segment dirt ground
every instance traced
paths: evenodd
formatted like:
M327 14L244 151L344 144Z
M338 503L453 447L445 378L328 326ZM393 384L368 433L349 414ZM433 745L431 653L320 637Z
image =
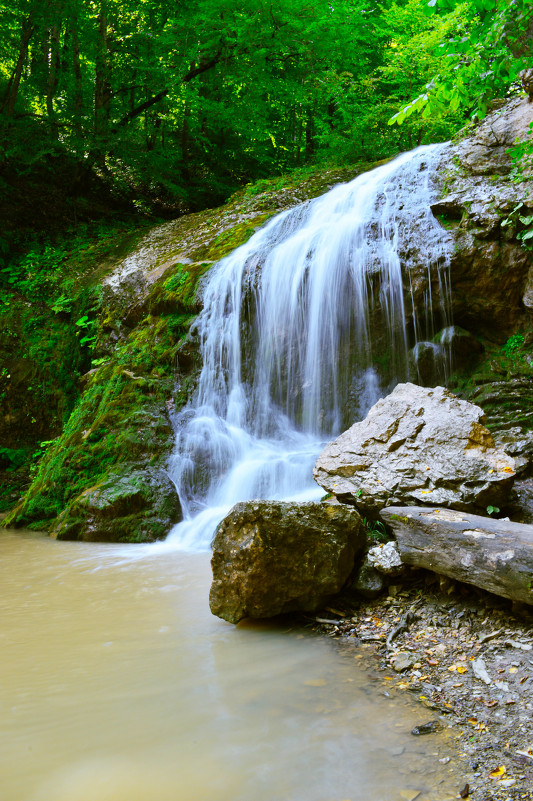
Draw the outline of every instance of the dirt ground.
M379 676L378 684L384 693L407 692L420 703L422 730L413 736L431 735L432 730L451 727L458 738L460 762L457 767L457 797L481 801L533 801L533 607L513 607L511 602L472 587L440 578L429 571L409 569L405 575L389 587L388 594L370 601L353 601L343 597L312 617L306 624L323 634L339 639L339 646L359 646Z

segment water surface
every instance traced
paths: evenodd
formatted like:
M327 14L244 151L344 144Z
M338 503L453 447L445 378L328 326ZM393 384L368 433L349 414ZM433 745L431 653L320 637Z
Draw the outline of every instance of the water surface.
M401 698L385 697L382 683L370 679L357 650L340 648L334 641L273 624L234 627L210 615L207 602L210 577L209 554L152 551L145 547L59 542L34 534L0 534L0 715L0 784L2 801L348 801L404 801L420 790L419 801L445 801L458 793L452 762L444 767L438 759L454 753L446 733L418 739L410 735L410 729L432 715Z

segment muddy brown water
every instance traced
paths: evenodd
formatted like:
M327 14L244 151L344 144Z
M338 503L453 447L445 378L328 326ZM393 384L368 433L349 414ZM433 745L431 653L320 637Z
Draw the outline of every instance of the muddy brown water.
M447 731L419 739L410 730L431 714L403 698L385 696L382 686L371 681L354 651L344 651L333 641L273 624L234 627L210 615L207 601L210 578L209 556L131 546L61 543L33 533L1 533L0 539L0 801L386 801L447 801L457 795L454 742Z

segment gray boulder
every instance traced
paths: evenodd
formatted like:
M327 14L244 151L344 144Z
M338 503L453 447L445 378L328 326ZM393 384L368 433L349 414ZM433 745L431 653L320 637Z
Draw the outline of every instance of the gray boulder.
M515 473L514 459L495 447L492 435L484 426L484 415L482 409L458 398L442 387L424 388L407 383L398 385L389 396L377 402L362 422L357 423L325 448L315 465L314 476L319 485L342 499L351 501L367 514L376 514L384 507L396 504L408 505L433 504L468 511L485 510L487 505L503 506L511 491Z
M365 546L365 531L361 517L355 509L338 504L252 501L237 504L219 525L214 539L212 561L213 581L210 592L210 607L213 614L233 623L246 617L263 618L293 611L311 611L320 607L327 599L340 591L353 569L355 556Z

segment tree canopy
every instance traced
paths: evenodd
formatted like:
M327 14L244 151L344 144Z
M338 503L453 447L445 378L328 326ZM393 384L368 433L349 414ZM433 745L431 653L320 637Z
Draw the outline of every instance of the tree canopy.
M282 0L85 0L0 0L0 172L10 166L23 171L50 158L70 159L72 191L82 190L88 171L112 178L117 191L134 192L140 204L156 196L174 208L195 209L223 201L238 185L310 163L345 162L383 158L420 143L448 138L475 108L482 113L493 95L505 93L531 55L532 10L529 0L387 0ZM389 120L405 123L400 127L388 127Z

